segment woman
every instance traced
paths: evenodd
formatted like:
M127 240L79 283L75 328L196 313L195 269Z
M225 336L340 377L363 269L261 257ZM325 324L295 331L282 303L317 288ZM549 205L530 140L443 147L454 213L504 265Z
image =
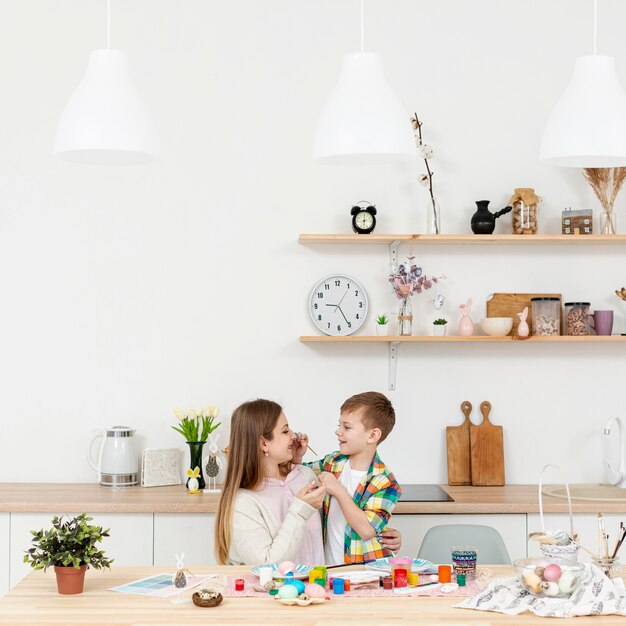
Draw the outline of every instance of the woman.
M325 563L320 515L316 512L321 506L326 492L324 486L318 486L313 471L306 467L291 464L296 437L290 428L280 405L272 401L260 399L242 404L234 411L231 422L228 466L218 509L215 531L215 550L218 564L243 564L276 563L286 560L312 565ZM390 529L385 538L387 547L393 550L400 547L399 533Z

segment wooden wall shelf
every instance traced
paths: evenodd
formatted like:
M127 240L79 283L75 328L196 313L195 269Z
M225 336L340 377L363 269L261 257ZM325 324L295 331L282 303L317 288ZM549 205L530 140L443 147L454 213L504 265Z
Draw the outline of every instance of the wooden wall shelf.
M538 244L561 245L593 245L626 244L626 234L608 235L577 235L546 234L528 235L498 234L486 235L462 234L445 234L437 235L415 234L372 234L368 235L348 234L300 234L298 240L300 244L377 244L410 243L436 245L534 245Z
M301 336L300 341L304 343L416 343L487 343L491 342L508 343L593 343L626 343L626 336L617 335L607 336L597 336L532 336L525 338L514 336L472 336L468 337L458 336L352 336L343 337L323 336Z

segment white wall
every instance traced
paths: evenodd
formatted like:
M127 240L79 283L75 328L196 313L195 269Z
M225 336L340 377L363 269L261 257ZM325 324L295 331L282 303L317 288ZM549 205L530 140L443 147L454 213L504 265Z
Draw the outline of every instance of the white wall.
M53 138L61 110L82 75L90 49L105 45L105 0L2 0L0 7L0 376L0 481L95 481L83 455L92 428L122 423L136 427L145 446L185 445L172 429L172 407L219 403L226 418L239 402L262 395L282 402L294 428L308 431L317 451L334 449L333 431L341 401L356 392L387 387L387 346L300 345L298 335L313 333L306 307L310 287L327 272L345 272L364 282L372 307L367 331L373 333L373 314L397 308L386 282L388 257L383 247L306 247L296 244L301 232L349 232L349 206L364 197L379 206L379 232L423 232L426 191L417 184L415 167L332 168L313 164L310 157L316 119L337 78L342 55L359 49L358 0L231 0L138 0L113 2L112 43L130 56L135 79L159 123L164 152L158 164L135 168L80 167L52 159ZM504 205L515 186L533 186L542 197L541 232L558 232L562 207L599 207L578 171L553 168L537 161L539 141L548 112L570 78L576 56L591 52L591 0L480 0L396 1L366 0L366 48L381 52L388 77L408 109L423 117L425 140L435 147L435 187L441 200L445 232L468 232L475 199L490 198L494 209ZM514 483L536 482L544 462L560 463L572 482L603 480L601 424L623 407L624 349L619 345L401 345L397 391L391 393L399 423L381 452L402 482L445 482L444 425L461 422L460 401L493 402L492 420L504 425L507 481ZM596 308L616 308L618 330L626 331L626 307L612 292L626 283L624 248L488 248L437 247L413 250L427 273L448 274L449 314L456 324L459 303L471 295L478 304L494 291L559 291L568 299L589 299ZM626 86L626 2L603 0L600 4L599 51L616 56L621 82ZM427 294L415 301L418 332L426 332L434 313ZM626 193L617 200L618 228L626 229ZM509 218L503 218L496 232L508 232Z

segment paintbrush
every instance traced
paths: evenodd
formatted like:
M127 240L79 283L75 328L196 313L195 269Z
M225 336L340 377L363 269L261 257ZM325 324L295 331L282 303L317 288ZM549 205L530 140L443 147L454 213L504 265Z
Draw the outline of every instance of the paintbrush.
M308 443L306 444L305 444L307 449L313 454L316 456L318 456L316 451L313 448L312 449ZM299 432L295 433L295 434L299 442L301 439L303 435L303 433Z

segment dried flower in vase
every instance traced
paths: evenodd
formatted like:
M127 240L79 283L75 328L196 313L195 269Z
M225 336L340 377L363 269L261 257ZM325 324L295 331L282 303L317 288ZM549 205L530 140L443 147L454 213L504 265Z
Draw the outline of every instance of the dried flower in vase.
M428 231L432 234L440 234L440 215L438 202L434 194L432 180L434 173L430 167L429 160L433 157L434 153L432 146L424 143L421 128L423 124L419 119L416 112L411 120L418 150L424 161L426 172L418 175L419 182L429 190L430 198L428 204Z
M615 218L613 210L615 200L626 178L626 167L618 167L614 168L584 168L583 175L590 185L603 208L603 212L601 216L601 234L616 234L616 229Z

